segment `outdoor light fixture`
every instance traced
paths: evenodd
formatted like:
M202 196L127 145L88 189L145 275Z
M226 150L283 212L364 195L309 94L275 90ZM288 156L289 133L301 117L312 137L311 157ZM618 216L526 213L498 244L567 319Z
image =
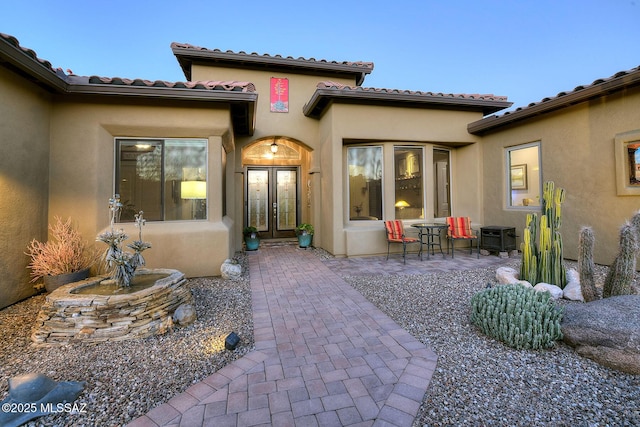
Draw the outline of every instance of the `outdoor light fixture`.
M277 153L279 147L278 146L275 141L271 144L270 148L272 153L275 154Z
M235 332L231 332L225 339L225 347L226 349L231 351L235 349L239 343L240 342L240 338Z

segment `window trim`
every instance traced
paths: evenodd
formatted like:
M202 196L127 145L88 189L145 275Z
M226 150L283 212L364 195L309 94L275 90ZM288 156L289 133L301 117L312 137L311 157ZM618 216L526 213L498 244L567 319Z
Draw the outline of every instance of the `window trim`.
M640 186L630 186L628 180L629 176L628 163L628 156L626 150L627 144L631 142L640 141L640 129L617 134L614 137L615 163L616 183L616 191L618 196L640 196Z
M123 136L114 137L114 155L112 193L116 195L120 176L119 172L120 152L121 142L142 141L158 142L161 147L161 173L164 178L165 171L165 155L166 143L169 141L186 141L184 140L199 141L204 143L205 153L204 163L205 167L205 180L209 186L209 142L208 138L198 137L145 137ZM161 219L157 220L147 220L150 222L179 222L208 221L209 217L208 209L211 195L208 187L206 193L205 204L204 218L178 219L171 219L167 220L165 217L165 179L161 179L161 192L160 196L161 202Z

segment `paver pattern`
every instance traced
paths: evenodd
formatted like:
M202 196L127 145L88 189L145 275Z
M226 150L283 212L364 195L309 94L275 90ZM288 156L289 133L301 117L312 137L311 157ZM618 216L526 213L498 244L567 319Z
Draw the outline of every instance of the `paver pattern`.
M265 246L249 255L255 339L255 350L130 423L132 427L154 426L411 426L418 411L436 365L436 355L353 289L332 268L331 262L323 262L311 253L291 245ZM346 268L344 262L333 266ZM387 265L399 262L390 259Z

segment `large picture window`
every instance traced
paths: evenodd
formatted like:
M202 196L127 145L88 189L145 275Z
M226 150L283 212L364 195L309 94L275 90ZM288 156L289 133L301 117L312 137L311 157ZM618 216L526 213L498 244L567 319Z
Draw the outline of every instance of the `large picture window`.
M364 146L362 147L349 147L347 150L347 163L349 182L349 214L350 220L377 220L382 219L382 180L383 176L382 150L382 146Z
M146 219L158 221L206 219L207 203L207 141L202 139L116 139L116 173L115 192L120 195L123 206L120 220L125 222L134 220L134 214L142 210Z
M423 162L423 148L406 147L396 146L394 150L395 188L395 219L417 219L424 218L424 212L423 181L422 176L424 167Z
M539 207L541 203L541 175L540 152L540 142L506 148L506 153L507 165L506 169L507 175L506 179L507 185L507 198L509 207L520 207L524 208L533 207Z

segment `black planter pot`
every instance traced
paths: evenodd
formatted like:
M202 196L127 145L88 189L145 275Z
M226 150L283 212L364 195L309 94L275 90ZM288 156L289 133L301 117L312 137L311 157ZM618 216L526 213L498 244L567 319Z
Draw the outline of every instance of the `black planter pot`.
M90 268L85 269L74 272L65 274L52 276L46 276L43 278L45 287L48 292L52 292L56 289L63 285L83 280L89 277Z

